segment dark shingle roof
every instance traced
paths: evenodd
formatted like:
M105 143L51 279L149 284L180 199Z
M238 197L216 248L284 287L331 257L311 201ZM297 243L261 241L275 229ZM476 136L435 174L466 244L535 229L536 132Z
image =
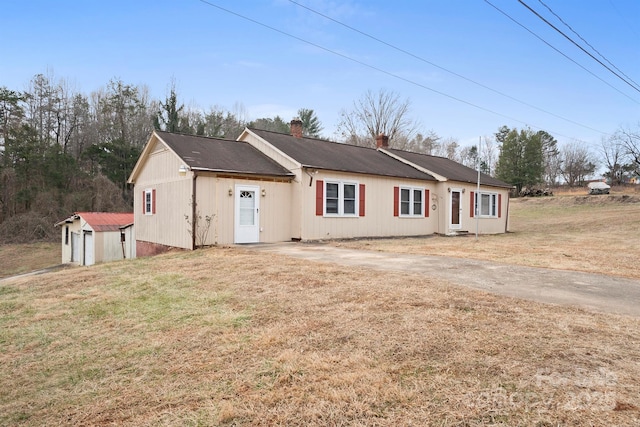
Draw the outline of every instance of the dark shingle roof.
M325 140L305 137L299 138L286 134L251 128L251 131L305 167L346 172L435 181L435 178L374 149L333 142Z
M196 170L224 173L232 173L273 176L292 176L293 174L273 160L266 156L246 142L188 135L176 134L167 132L155 131L159 138L169 146L191 169Z
M477 184L477 171L447 158L416 153L393 149L386 149L391 153L408 161L429 171L442 176L450 180ZM480 183L483 185L511 188L511 185L481 172Z

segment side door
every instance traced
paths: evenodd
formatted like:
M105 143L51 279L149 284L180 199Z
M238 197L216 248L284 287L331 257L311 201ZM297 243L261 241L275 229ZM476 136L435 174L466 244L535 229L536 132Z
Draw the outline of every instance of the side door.
M236 185L235 190L235 216L234 239L234 243L255 243L259 242L259 202L260 186Z

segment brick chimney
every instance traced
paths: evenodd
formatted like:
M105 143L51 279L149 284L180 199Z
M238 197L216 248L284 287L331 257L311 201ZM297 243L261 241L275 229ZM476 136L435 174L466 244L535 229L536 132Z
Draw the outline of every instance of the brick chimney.
M389 148L389 137L381 133L376 138L376 145L378 149L382 148L385 149Z
M302 138L303 135L302 122L299 118L295 118L290 122L291 135L297 138Z

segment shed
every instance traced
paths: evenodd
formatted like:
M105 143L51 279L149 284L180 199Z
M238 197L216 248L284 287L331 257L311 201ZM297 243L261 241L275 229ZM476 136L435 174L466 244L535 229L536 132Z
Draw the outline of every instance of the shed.
M133 213L81 212L77 212L54 225L61 227L62 263L74 263L88 266L97 263L118 260L126 258L135 258L136 254L135 247L135 236L133 224Z

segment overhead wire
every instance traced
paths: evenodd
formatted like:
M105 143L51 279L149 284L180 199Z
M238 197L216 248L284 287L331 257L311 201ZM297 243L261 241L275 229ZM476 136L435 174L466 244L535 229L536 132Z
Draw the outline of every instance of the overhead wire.
M460 74L434 63L407 50L387 42L383 40L322 13L298 2L294 0L288 0L292 3L315 14L333 22L388 47L441 70L454 76L476 85L499 95L526 106L573 124L596 132L605 133L586 125L575 121L534 105L498 90Z
M560 34L579 49L590 57L607 70L636 91L640 93L640 88L633 84L601 61L575 41L541 15L530 6L522 0L517 0L521 4L536 16L553 29Z
M608 0L608 1L612 8L621 19L638 38L640 38L640 33L631 24L615 5L612 0Z
M543 128L499 112L481 106L427 86L378 67L325 47L269 25L216 4L208 0L197 0L204 4L247 21L301 42L337 56L386 75L432 92L472 107L513 121L519 123L541 130L545 129ZM547 130L550 133L563 137L575 139L575 138L555 131ZM589 129L608 136L608 133L596 129L589 128Z
M555 51L588 73L608 86L637 104L640 104L640 102L619 89L611 84L582 65L548 42L524 25L519 22L501 9L492 3L488 0L483 1L488 4L499 12L505 16L510 20L525 30L548 46Z
M594 52L598 55L611 66L630 81L637 87L639 85L635 81L621 70L599 51L590 43L583 37L570 25L543 1L539 0L537 1L544 6L544 7L581 40Z

